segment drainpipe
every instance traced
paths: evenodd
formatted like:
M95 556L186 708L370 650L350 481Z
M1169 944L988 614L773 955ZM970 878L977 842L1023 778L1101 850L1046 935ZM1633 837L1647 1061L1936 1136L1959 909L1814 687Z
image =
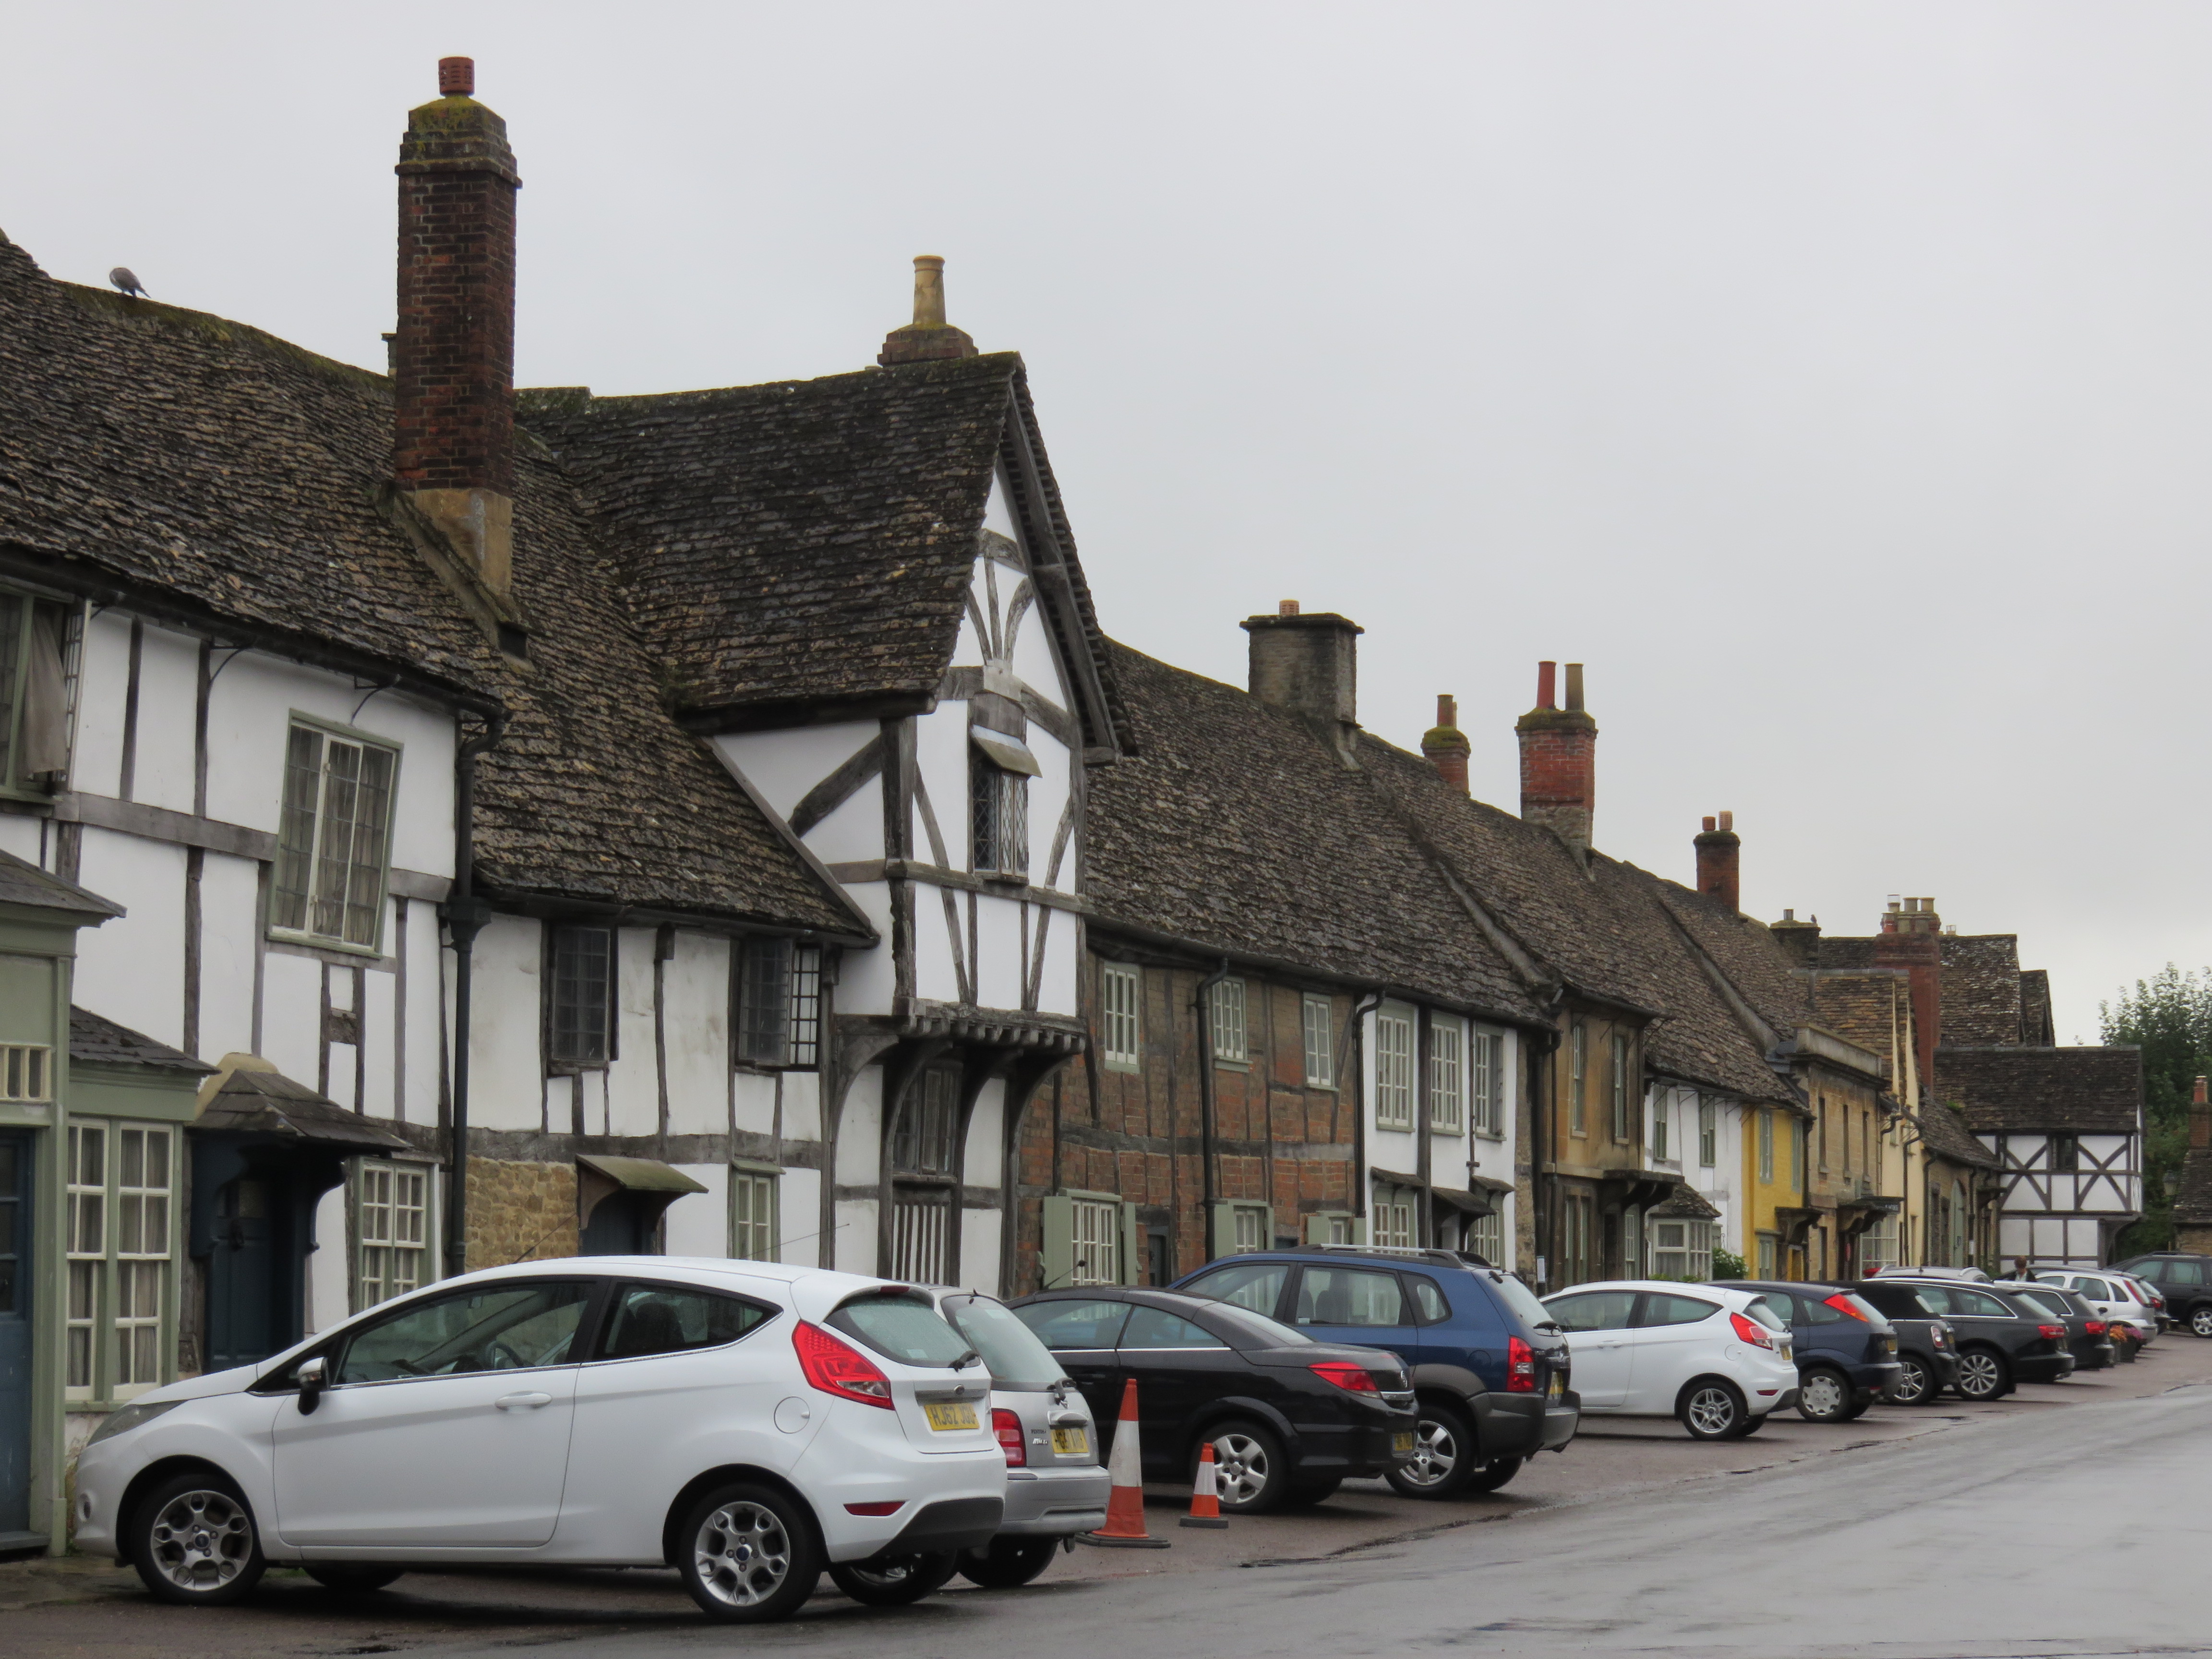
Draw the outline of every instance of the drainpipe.
M477 757L496 745L504 733L504 716L489 715L484 732L462 743L456 757L456 830L455 877L447 902L439 908L450 933L456 957L451 1127L445 1256L448 1278L467 1271L465 1236L473 942L490 917L489 907L474 896L472 843Z
M1554 1100L1556 1056L1562 1037L1555 1022L1543 1031L1540 1042L1528 1040L1529 1070L1531 1162L1532 1236L1537 1255L1543 1258L1547 1272L1539 1277L1540 1288L1549 1285L1556 1261L1557 1176L1546 1174L1545 1165L1550 1154L1547 1135L1556 1103ZM1563 988L1555 988L1546 1006L1556 1009Z
M1366 1018L1376 1010L1383 999L1380 990L1369 993L1355 1006L1351 1017L1349 1047L1352 1052L1354 1105L1353 1187L1354 1218L1364 1223L1370 1220L1370 1194L1367 1157L1367 1105L1364 1091L1364 1030Z
M1231 962L1224 957L1217 970L1199 982L1193 999L1198 1022L1201 1117L1200 1124L1203 1200L1206 1226L1208 1230L1208 1259L1212 1258L1212 1230L1218 1196L1215 1162L1215 1128L1214 1040L1210 1008L1210 990L1230 975Z

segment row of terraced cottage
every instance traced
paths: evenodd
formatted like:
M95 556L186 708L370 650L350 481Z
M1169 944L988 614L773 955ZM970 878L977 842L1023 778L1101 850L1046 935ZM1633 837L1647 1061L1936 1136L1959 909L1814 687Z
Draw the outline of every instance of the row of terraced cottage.
M1930 901L1895 902L1863 938L1741 915L1727 816L1695 837L1693 885L1609 859L1593 845L1595 729L1575 665L1521 716L1518 814L1473 801L1450 699L1416 756L1363 731L1355 702L1357 625L1291 605L1249 618L1249 685L1234 689L1145 657L1101 634L1018 356L982 353L945 319L940 261L916 261L915 314L866 368L810 381L639 398L512 387L514 158L458 59L401 148L398 325L386 376L329 362L236 323L56 281L0 239L0 1540L64 1540L68 1454L104 1411L175 1376L253 1361L363 1307L461 1269L586 1251L750 1256L995 1289L1167 1281L1217 1255L1304 1241L1467 1249L1549 1288L1615 1273L1704 1274L1722 1251L1769 1275L1850 1275L1887 1261L2094 1262L2139 1206L2140 1078L2134 1051L2054 1047L2044 976L2021 970L2011 936L1943 933Z

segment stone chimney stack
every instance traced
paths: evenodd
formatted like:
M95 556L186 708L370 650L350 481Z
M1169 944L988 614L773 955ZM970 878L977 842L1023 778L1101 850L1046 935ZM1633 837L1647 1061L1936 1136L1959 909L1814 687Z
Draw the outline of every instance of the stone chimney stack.
M1302 614L1296 600L1281 601L1277 614L1250 617L1240 624L1249 634L1249 690L1255 699L1301 715L1315 724L1346 767L1356 766L1356 640L1364 630L1343 616L1328 613Z
M940 256L923 255L914 258L914 309L912 324L888 333L877 362L883 366L969 357L980 355L969 335L947 324L943 273L945 261Z
M1455 698L1449 694L1439 694L1437 700L1437 724L1423 738L1421 746L1424 756L1431 762L1444 781L1464 794L1469 792L1468 769L1472 746L1468 738L1458 729Z
M1565 708L1553 707L1554 663L1540 662L1537 705L1516 722L1521 762L1521 815L1525 821L1553 830L1579 857L1591 847L1594 804L1595 720L1583 709L1583 665L1566 664Z
M1739 871L1740 840L1732 829L1732 812L1725 811L1704 818L1702 831L1694 838L1698 891L1724 902L1732 910L1739 909Z
M411 110L398 161L398 325L391 352L395 400L394 477L404 499L444 538L465 570L502 599L510 589L514 471L514 365L515 198L520 182L501 118L473 100L473 60L452 57L440 60L440 99Z
M1816 916L1808 921L1796 919L1794 909L1785 909L1780 921L1770 925L1770 933L1799 968L1814 969L1820 965L1820 927Z
M1874 941L1874 965L1906 972L1914 1015L1917 1059L1922 1082L1932 1083L1935 1077L1935 1053L1941 1038L1942 926L1932 898L1892 898Z
M2212 1148L2212 1095L2208 1095L2208 1079L2203 1075L2195 1079L2190 1116L2190 1146L2192 1150Z

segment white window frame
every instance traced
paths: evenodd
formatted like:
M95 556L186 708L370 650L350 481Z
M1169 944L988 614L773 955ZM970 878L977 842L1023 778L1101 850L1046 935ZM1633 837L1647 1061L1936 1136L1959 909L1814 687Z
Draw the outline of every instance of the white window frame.
M1415 1249L1418 1228L1413 1194L1408 1189L1377 1183L1370 1204L1370 1237L1376 1246L1386 1249Z
M349 1187L355 1249L353 1310L357 1313L436 1281L435 1230L437 1194L434 1166L407 1161L361 1159L356 1164Z
M305 885L300 891L298 919L286 920L279 908L289 904L291 890L277 886L271 893L269 932L272 937L308 942L324 948L373 955L380 954L392 866L392 845L400 778L402 748L398 743L295 711L288 722L275 872L281 884L289 860L305 858ZM337 931L317 928L317 908L331 903L325 887L330 863L323 848L331 782L331 757L339 748L383 755L387 764L381 823L372 826L367 817L351 820L355 839L343 860L346 872L369 866L358 857L362 834L374 832L374 894L362 896L369 919L366 939L353 936L346 914L353 897L349 873L346 890L338 899ZM293 795L293 748L299 734L310 734L318 741L313 802L304 809ZM307 811L307 849L299 848L297 811Z
M1467 1231L1467 1247L1497 1267L1506 1267L1504 1217L1494 1209L1490 1214L1473 1218L1468 1223Z
M1717 1164L1718 1102L1701 1092L1698 1097L1698 1143L1700 1168L1716 1168Z
M1652 1092L1650 1136L1651 1157L1656 1161L1669 1161L1668 1146L1671 1090L1662 1086Z
M1239 1255L1265 1251L1273 1248L1273 1239L1268 1236L1271 1212L1267 1205L1237 1203L1231 1205L1231 1255Z
M1612 1136L1616 1144L1632 1144L1634 1138L1631 1115L1631 1098L1627 1036L1617 1030L1612 1034L1608 1048L1611 1069L1610 1103Z
M728 1172L729 1255L732 1259L773 1262L780 1261L781 1172L735 1164Z
M1688 1279L1698 1282L1710 1278L1714 1224L1707 1220L1685 1219L1657 1219L1652 1222L1651 1261L1653 1276L1663 1279Z
M1774 1121L1774 1108L1758 1108L1758 1121L1756 1127L1758 1179L1771 1185L1776 1178Z
M1142 969L1132 965L1103 962L1100 966L1100 1063L1106 1071L1136 1073L1140 1067L1142 1030L1141 1026Z
M1387 1007L1376 1014L1376 1121L1378 1127L1411 1129L1413 1125L1413 1082L1415 1066L1415 1024L1410 1014L1391 1012Z
M94 1399L100 1375L98 1332L100 1322L101 1282L108 1248L107 1204L108 1165L107 1125L103 1122L75 1122L69 1125L65 1183L67 1214L64 1300L64 1397L73 1401Z
M1473 1027L1471 1034L1471 1098L1473 1127L1478 1134L1502 1138L1504 1132L1504 1100L1505 1077L1504 1039L1502 1034Z
M1070 1285L1075 1286L1120 1285L1122 1281L1121 1260L1123 1204L1116 1200L1070 1199L1070 1213L1073 1231Z
M1244 980L1231 976L1216 982L1209 990L1209 1023L1212 1058L1217 1061L1225 1061L1241 1065L1249 1063L1247 987Z
M1334 1005L1332 998L1307 993L1302 997L1302 1021L1306 1086L1320 1088L1335 1087L1334 1030Z
M1431 1131L1455 1136L1463 1133L1465 1116L1467 1029L1457 1020L1431 1018L1430 1037L1429 1098Z
M1576 1136L1587 1136L1586 1099L1588 1045L1588 1027L1583 1022L1576 1021L1570 1030L1570 1133Z

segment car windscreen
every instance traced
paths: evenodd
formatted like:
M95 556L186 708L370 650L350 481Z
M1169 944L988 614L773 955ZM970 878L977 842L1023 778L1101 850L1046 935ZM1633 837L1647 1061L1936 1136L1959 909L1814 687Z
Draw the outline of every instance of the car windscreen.
M997 1386L1009 1390L1034 1392L1046 1390L1064 1376L1064 1369L1035 1334L1003 1304L985 1296L947 1297L943 1309L945 1318L985 1362Z
M899 1363L924 1367L950 1367L975 1350L939 1316L928 1297L914 1291L865 1295L839 1307L825 1322Z
M1206 1310L1206 1317L1225 1330L1242 1335L1246 1340L1237 1345L1286 1347L1312 1345L1314 1339L1304 1333L1281 1323L1273 1318L1224 1301L1212 1304Z
M1525 1284L1510 1273L1496 1270L1479 1271L1476 1276L1487 1284L1497 1297L1530 1328L1557 1328L1558 1323L1553 1315Z

